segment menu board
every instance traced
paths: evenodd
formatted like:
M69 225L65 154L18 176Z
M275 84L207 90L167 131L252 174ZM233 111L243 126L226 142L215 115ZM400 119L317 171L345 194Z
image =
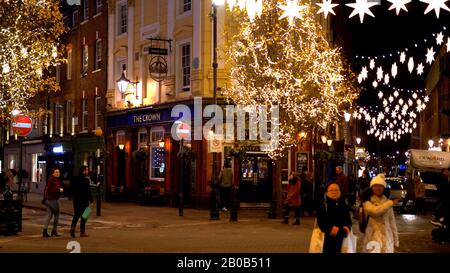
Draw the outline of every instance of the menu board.
M303 167L307 167L309 171L309 153L303 152L299 152L297 153L296 154L296 172L298 175L302 173L302 171Z

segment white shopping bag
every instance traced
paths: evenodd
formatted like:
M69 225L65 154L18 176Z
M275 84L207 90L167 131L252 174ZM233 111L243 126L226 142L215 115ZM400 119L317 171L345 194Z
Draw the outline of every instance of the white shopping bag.
M346 238L344 238L341 250L341 253L356 253L357 239L357 238L353 233L351 230L350 232Z
M310 244L309 253L322 253L323 251L324 239L325 235L324 232L322 232L317 224L317 220L316 219L314 226L314 227L311 238Z

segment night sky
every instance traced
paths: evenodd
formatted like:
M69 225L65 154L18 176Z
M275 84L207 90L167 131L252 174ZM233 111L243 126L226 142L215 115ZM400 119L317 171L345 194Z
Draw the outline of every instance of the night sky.
M426 47L434 46L434 52L438 51L435 38L431 34L443 31L443 35L450 34L450 12L441 9L439 19L435 16L434 9L424 16L424 12L428 4L415 0L406 5L408 12L403 11L397 16L395 10L388 11L391 4L385 0L381 0L381 5L370 8L376 18L365 15L363 24L361 24L358 15L349 19L348 18L353 9L347 6L341 5L335 9L336 13L344 14L347 18L344 23L351 36L351 44L346 46L350 46L352 51L351 63L356 74L360 73L362 65L368 66L369 61L355 58L355 56L368 55L377 56L376 67L382 64L384 72L389 71L394 60L399 64L399 58L397 51L409 48L409 52L414 52L413 56L416 64L425 61ZM402 155L410 146L410 135L402 135L401 140L394 144L390 139L380 142L373 137L369 137L369 152L393 155L399 149ZM406 69L399 69L399 74L393 82L392 76L389 84L398 88L417 89L423 89L426 76L430 66L425 64L425 73L419 77L415 71L411 75L405 65L401 65ZM366 80L363 91L358 101L359 105L372 105L378 101L377 93L381 89L386 94L391 89L380 87L376 90L370 85L376 77L374 72L372 78L369 73L370 81ZM338 1L342 3L355 3L351 1ZM443 26L447 26L447 30L443 30ZM445 36L444 44L448 41ZM388 56L393 52L393 57ZM446 4L450 7L450 1ZM381 56L385 54L385 60ZM428 40L426 44L423 39ZM413 46L417 43L418 47ZM336 0L332 2L339 3Z

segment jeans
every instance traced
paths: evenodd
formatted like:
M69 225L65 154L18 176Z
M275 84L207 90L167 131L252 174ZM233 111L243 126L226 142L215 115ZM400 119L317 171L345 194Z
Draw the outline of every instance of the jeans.
M81 216L89 205L89 203L87 202L78 202L74 200L73 205L74 211L74 215L72 221L71 227L75 229L77 225L78 220L81 218L80 226L80 230L81 234L85 234L86 219L82 218Z
M295 209L295 218L299 220L300 219L301 207L302 206L299 206L295 207L291 207ZM285 219L289 219L290 210L291 206L287 203L286 202L285 209Z
M221 196L220 194L220 199L222 208L230 208L230 203L231 191L231 187L221 187L220 190Z
M52 218L53 218L53 230L57 231L57 227L59 222L60 208L59 201L57 200L47 200L46 199L45 204L47 208L47 214L44 221L44 229L48 229L48 227Z

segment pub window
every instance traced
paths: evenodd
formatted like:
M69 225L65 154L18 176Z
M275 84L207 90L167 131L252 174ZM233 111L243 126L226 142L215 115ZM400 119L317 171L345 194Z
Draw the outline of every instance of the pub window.
M147 129L143 128L145 129L141 129L138 134L138 146L139 148L144 147L148 146L147 145L148 136Z
M127 4L126 2L124 3L119 4L119 6L118 10L119 10L118 14L119 18L118 19L118 35L120 35L126 33L127 33L127 23L128 13Z
M191 11L192 5L192 0L181 0L182 2L182 9L183 13L186 12Z

